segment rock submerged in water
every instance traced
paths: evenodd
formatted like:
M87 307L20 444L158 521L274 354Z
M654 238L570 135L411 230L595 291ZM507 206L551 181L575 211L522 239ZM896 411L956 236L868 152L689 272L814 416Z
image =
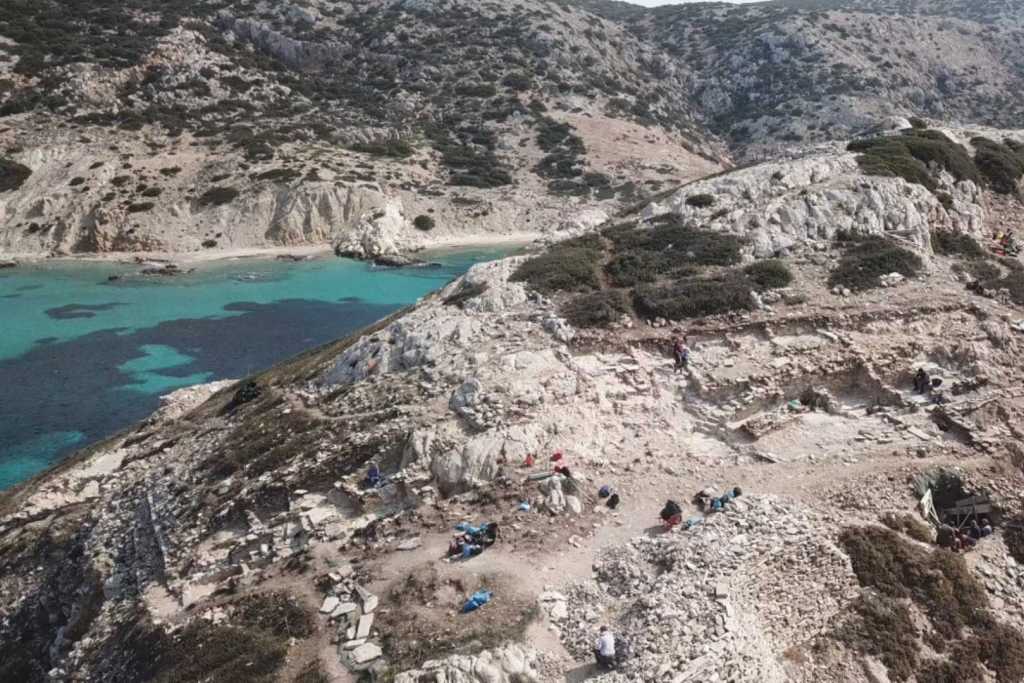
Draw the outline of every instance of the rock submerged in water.
M0 259L0 269L8 269L18 267L19 263L12 259Z
M188 274L194 272L195 268L184 269L173 263L166 263L149 266L142 269L139 274L145 276L161 276L170 277Z

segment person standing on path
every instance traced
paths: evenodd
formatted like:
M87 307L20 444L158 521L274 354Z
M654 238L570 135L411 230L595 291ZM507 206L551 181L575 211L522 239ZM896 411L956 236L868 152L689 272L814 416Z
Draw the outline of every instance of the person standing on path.
M673 356L675 360L675 372L678 373L688 368L688 364L689 350L687 344L687 338L684 334L682 337L678 336L674 337L673 342Z

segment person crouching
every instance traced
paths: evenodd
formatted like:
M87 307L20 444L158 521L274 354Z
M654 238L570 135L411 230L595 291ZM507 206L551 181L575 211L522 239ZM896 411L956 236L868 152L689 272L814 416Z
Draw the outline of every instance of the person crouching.
M602 626L600 630L600 634L596 641L594 652L598 667L604 670L612 670L615 666L615 637L607 626Z

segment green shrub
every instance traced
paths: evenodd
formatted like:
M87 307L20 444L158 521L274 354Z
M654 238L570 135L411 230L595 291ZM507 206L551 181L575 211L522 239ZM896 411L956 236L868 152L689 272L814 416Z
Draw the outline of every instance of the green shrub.
M715 196L705 193L693 195L686 199L686 204L692 207L701 208L706 208L714 205L716 201Z
M258 629L272 635L287 638L305 638L313 633L314 623L309 613L296 598L282 592L272 592L246 596L236 603L232 615L232 622L248 628Z
M908 182L918 184L933 190L938 186L927 165L934 163L946 170L958 181L965 180L980 181L978 170L966 149L938 131L913 129L898 135L870 138L852 141L846 148L850 151L863 153L858 159L861 170L868 175L902 177Z
M217 240L213 239L207 239L202 242L201 245L204 248L215 248L218 244Z
M721 266L734 265L741 260L740 250L743 243L735 235L693 229L683 226L674 215L657 219L658 223L649 228L640 228L627 224L606 229L604 234L613 244L615 254L606 265L605 272L613 286L631 287L643 282L650 283L666 276L685 277L695 274L698 266Z
M141 192L142 197L152 198L160 196L163 192L162 188L156 187L149 187Z
M924 120L918 117L909 117L908 121L913 129L923 130L928 128L928 123Z
M375 156L398 158L405 158L413 154L415 150L408 142L400 139L388 139L380 141L355 143L349 146L350 150Z
M232 187L217 186L209 189L202 194L197 200L199 207L220 206L229 203L239 196L239 191Z
M434 217L424 214L416 216L413 222L414 227L422 231L430 231L435 227L436 223Z
M159 653L156 666L158 673L153 680L157 683L176 683L184 681L214 680L225 683L270 683L283 663L287 652L286 640L255 629L250 629L210 625L200 622L194 622L174 637L164 651Z
M127 209L128 213L138 213L147 212L153 209L155 205L153 202L137 202L129 205Z
M714 278L687 278L670 285L647 285L638 287L634 293L633 306L639 315L650 318L662 317L671 320L682 320L739 311L753 310L752 285L745 277L734 272Z
M872 236L864 238L847 247L836 270L830 275L829 287L841 286L854 291L862 291L880 286L880 277L895 272L909 278L918 274L924 266L918 254L900 246L885 238Z
M28 167L9 159L0 158L0 192L5 192L19 189L31 175L32 171Z
M530 89L532 83L530 77L520 72L513 72L505 75L501 82L503 86L517 92L521 92Z
M971 258L978 258L988 255L985 250L971 235L944 230L932 229L931 234L932 248L936 254L947 256L963 256Z
M275 168L255 175L255 179L282 183L289 183L301 177L302 173L296 169L286 168Z
M975 259L967 262L954 264L954 269L968 273L972 279L980 283L991 282L998 280L1003 276L1003 272L996 263L989 260L981 259Z
M86 178L80 177L74 177L69 182L69 186L74 187L84 184Z
M851 604L853 615L838 631L837 636L854 649L878 657L885 665L891 678L898 681L905 681L916 672L919 651L918 630L909 609L904 603L866 591Z
M449 184L455 186L467 186L483 188L493 188L511 184L513 179L494 152L497 146L497 137L494 132L485 128L478 122L472 122L456 119L445 125L436 125L428 126L425 132L441 155L441 162L449 171Z
M1005 260L1001 262L1008 267L1006 273L990 262L981 262L975 267L968 269L977 281L977 285L988 291L994 291L1005 290L1013 302L1019 305L1024 305L1024 269L1020 268L1019 261Z
M985 589L973 576L961 556L944 549L926 550L910 544L888 529L872 527L846 529L839 539L850 558L853 569L861 586L874 588L887 597L897 599L908 598L914 601L928 616L934 627L943 639L959 638L963 626L978 626L985 623L988 601Z
M628 298L625 292L621 290L604 290L581 295L571 299L562 306L561 313L571 325L582 328L606 327L617 322L630 311Z
M758 261L745 267L742 271L758 291L787 287L793 280L792 272L783 261L775 259Z
M603 252L600 238L594 235L587 236L571 239L552 246L547 251L524 262L511 277L511 281L521 281L529 283L533 288L543 292L570 291L586 291L600 289L597 268Z
M497 93L497 89L493 84L485 83L464 83L456 86L455 91L456 95L464 97L485 98L494 97Z
M1005 144L998 143L983 137L976 137L971 141L975 148L975 164L993 191L1003 194L1019 194L1019 183L1024 174L1024 153L1015 150Z
M690 228L683 225L675 215L670 214L651 220L652 227L644 229L627 224L606 229L603 234L613 243L617 254L626 254L640 251L668 255L679 265L727 266L739 263L741 259L740 251L743 243L740 238L732 234Z

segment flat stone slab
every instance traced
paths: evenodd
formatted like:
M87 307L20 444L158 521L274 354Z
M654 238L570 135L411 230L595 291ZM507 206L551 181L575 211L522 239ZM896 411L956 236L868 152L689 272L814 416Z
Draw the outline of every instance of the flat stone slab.
M339 603L330 614L331 618L338 618L340 617L356 611L358 607L355 603L351 602Z
M380 647L372 643L366 643L357 647L351 652L351 656L355 664L364 664L373 661L381 656L382 652Z
M328 596L323 602L319 611L323 614L331 614L338 606L340 602L340 599L334 596Z
M359 601L362 607L362 611L365 615L373 612L378 604L378 598L363 587L357 586L355 590Z
M356 633L356 639L368 638L374 621L374 614L364 614L358 621Z

